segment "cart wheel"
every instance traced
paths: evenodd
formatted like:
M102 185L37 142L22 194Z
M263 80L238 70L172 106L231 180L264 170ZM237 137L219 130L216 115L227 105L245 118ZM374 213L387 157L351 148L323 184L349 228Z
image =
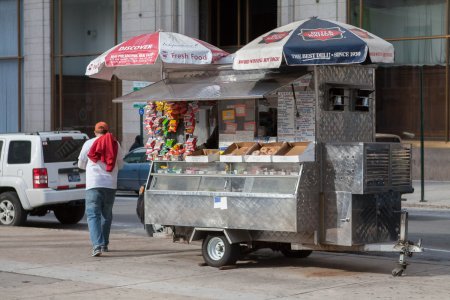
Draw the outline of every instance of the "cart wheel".
M145 226L144 227L148 237L153 237L155 233L158 233L163 232L164 228L165 227L159 224L145 224Z
M202 254L205 261L209 266L216 267L222 267L222 266L235 264L239 256L240 252L240 248L239 244L230 244L224 235L209 235L203 240L202 249Z
M312 252L312 250L296 250L286 249L282 249L281 251L284 256L290 258L305 258L309 256Z
M404 269L402 267L398 267L392 270L392 276L396 277L401 276L402 276Z

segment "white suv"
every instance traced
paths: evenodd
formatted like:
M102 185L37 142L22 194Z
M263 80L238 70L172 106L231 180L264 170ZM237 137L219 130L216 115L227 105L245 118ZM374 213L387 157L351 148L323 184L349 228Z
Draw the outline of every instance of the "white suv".
M53 209L56 218L63 224L76 224L83 218L85 207L84 201L85 197L85 173L77 167L77 159L82 146L88 138L86 134L76 131L61 131L57 132L41 132L28 134L24 133L0 134L0 225L21 226L26 220L28 214L42 216Z

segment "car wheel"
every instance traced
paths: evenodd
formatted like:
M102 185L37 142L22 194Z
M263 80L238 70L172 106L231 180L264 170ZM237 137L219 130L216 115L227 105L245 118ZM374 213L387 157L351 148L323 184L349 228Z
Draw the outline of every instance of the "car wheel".
M77 205L73 205L67 204L59 206L58 207L54 209L54 214L58 221L62 224L70 225L78 223L83 217L85 213L85 204L84 203Z
M0 224L8 226L19 226L24 224L26 220L27 216L27 212L23 209L17 194L14 192L5 192L0 195Z
M222 267L222 266L235 264L239 256L240 252L240 244L230 244L224 235L209 235L203 240L202 247L202 254L205 261L209 266L216 267Z

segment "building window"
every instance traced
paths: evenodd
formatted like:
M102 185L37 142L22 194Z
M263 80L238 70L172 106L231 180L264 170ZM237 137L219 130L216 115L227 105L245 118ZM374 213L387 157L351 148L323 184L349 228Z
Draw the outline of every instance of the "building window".
M277 0L200 0L200 38L213 44L232 53L259 36L277 27Z
M393 133L400 135L404 132L414 133L416 137L420 137L420 95L422 90L424 102L424 137L429 140L449 140L449 105L448 84L446 80L448 69L447 45L450 35L446 27L448 16L446 0L421 1L420 0L402 1L348 0L348 21L352 24L363 28L391 42L395 48L395 63L390 65L381 65L376 72L376 86L377 112L376 116L377 132Z
M18 0L2 0L0 3L0 92L0 133L9 132L16 132L21 130L22 88L22 51L21 46L22 38L21 34L22 20L21 16L22 10L22 1Z
M88 78L85 74L86 67L90 61L108 49L117 44L120 39L121 17L121 0L92 0L88 1L68 0L54 0L52 14L53 25L52 38L53 42L52 67L53 74L52 115L52 129L76 129L93 136L93 125L101 120L109 123L111 131L117 135L121 135L121 105L112 103L112 99L117 98L121 93L121 85L117 80L107 81Z

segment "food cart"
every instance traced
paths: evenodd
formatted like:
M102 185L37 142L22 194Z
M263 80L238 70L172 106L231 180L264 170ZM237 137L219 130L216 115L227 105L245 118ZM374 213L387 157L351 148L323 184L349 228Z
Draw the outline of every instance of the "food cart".
M189 242L202 240L202 255L208 265L218 267L235 263L244 253L262 248L270 248L290 257L306 257L313 251L367 252L372 251L398 252L400 256L397 266L391 271L394 276L401 275L407 265L405 258L423 250L419 241L416 245L407 239L408 213L401 208L402 194L412 192L411 175L411 146L403 143L375 143L375 65L347 65L343 66L313 66L271 70L238 71L223 67L188 70L171 70L164 80L125 97L127 101L140 101L143 97L155 101L215 101L224 108L218 111L220 127L219 144L222 148L222 153L203 151L180 161L154 159L145 190L145 224L160 224L172 228L174 240L184 239ZM275 121L277 125L276 136L265 140L258 135L261 114L256 113L253 121L256 128L250 127L251 135L237 131L243 126L237 121L240 109L236 103L245 103L249 98L254 100L246 111L267 105L276 108ZM236 126L228 125L227 118L236 120ZM271 148L262 155L263 147Z

